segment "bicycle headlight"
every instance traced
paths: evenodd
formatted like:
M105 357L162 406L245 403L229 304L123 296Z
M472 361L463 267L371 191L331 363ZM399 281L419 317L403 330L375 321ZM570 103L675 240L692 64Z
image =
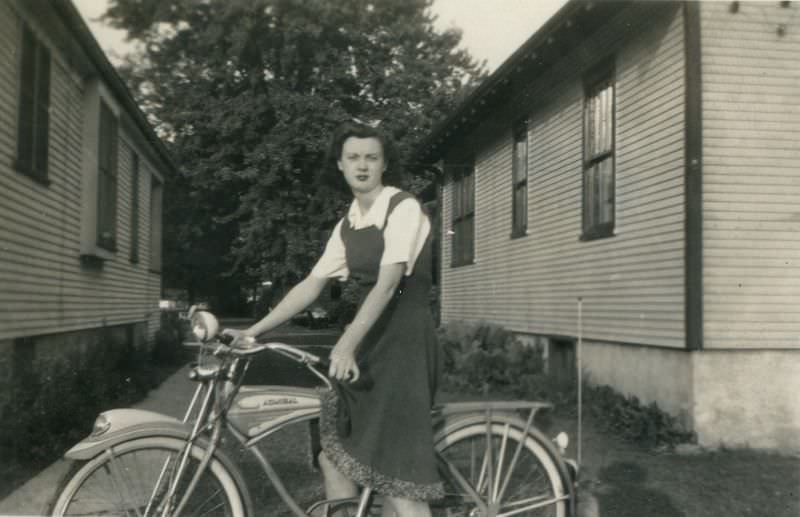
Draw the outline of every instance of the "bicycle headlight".
M217 320L211 313L204 311L198 311L193 314L191 318L191 326L193 334L201 341L206 341L211 339L216 336L219 328Z
M94 437L102 435L110 429L111 423L104 414L101 413L96 419L93 426L90 436Z

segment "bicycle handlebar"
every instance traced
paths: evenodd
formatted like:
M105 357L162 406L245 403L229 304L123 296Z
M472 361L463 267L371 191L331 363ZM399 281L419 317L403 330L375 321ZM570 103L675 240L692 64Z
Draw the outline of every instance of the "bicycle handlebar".
M326 378L330 364L329 360L302 350L295 346L279 342L266 342L244 347L236 346L230 346L234 339L233 335L221 334L216 337L217 342L213 346L213 355L226 355L240 357L252 357L266 350L273 351L304 365L318 367ZM346 382L356 389L368 389L372 387L373 380L367 371L362 371L359 379L354 382ZM208 346L212 343L186 343L192 346Z

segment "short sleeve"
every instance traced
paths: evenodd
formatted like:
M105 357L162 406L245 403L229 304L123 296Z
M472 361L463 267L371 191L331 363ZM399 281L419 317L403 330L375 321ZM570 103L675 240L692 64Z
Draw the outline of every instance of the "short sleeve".
M398 263L406 263L405 275L408 276L412 274L414 266L430 231L430 222L422 211L419 202L411 198L399 203L389 215L384 232L384 251L380 263L382 265Z
M341 236L341 231L342 221L341 219L334 229L326 245L324 252L312 270L311 275L317 278L337 278L344 280L348 278L349 272L346 262L345 248Z

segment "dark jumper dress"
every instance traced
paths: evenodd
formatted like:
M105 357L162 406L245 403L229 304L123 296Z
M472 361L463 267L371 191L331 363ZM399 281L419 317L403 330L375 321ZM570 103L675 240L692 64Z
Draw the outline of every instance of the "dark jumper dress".
M337 430L337 406L342 402L336 391L325 392L322 397L321 442L326 455L343 474L361 486L367 486L384 495L419 500L431 500L443 497L443 487L436 469L430 412L440 371L440 354L429 306L429 293L431 285L431 238L429 234L410 276L404 276L392 299L360 344L356 354L357 362L374 381L370 389L355 389L344 383L338 384L348 408L351 425L347 437ZM356 231L345 216L341 228L341 235L346 251L346 260L351 280L356 281L361 291L361 304L376 282L384 248L383 231L372 225ZM386 218L400 202L412 196L404 191L392 196L387 209Z

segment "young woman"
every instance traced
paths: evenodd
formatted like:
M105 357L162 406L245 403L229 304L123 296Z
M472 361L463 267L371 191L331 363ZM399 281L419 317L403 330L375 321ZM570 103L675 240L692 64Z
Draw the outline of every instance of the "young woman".
M332 277L356 282L362 294L357 314L331 351L329 375L338 381L336 390L323 395L320 431L323 450L320 456L327 498L357 497L359 485L371 487L385 498L384 514L417 517L431 515L427 501L443 497L443 488L436 470L430 414L440 368L440 355L429 305L431 278L431 225L414 196L383 183L384 176L391 164L392 145L382 133L369 126L348 121L339 127L333 135L330 154L337 175L342 175L354 198L347 214L336 224L323 254L309 275L291 290L271 313L241 334L252 338L288 320L315 300ZM370 384L357 382L368 376Z

